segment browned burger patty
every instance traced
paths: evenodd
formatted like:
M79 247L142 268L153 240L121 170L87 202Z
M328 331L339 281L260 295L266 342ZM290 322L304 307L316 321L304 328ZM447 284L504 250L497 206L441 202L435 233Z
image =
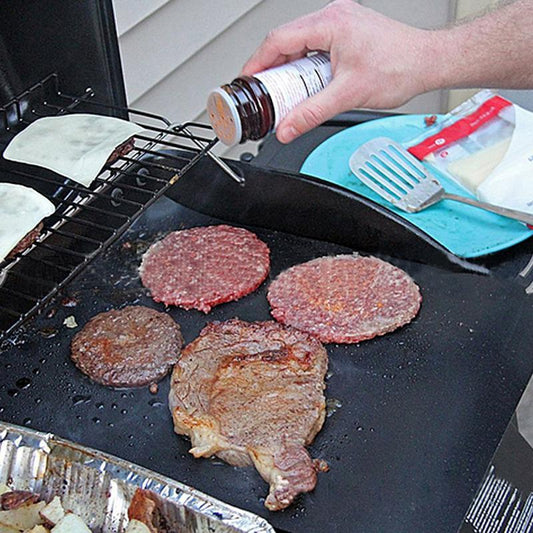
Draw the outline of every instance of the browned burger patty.
M135 141L133 137L116 147L106 161L106 165L110 166L114 163L121 157L125 156L135 148Z
M323 342L354 343L388 333L409 322L417 315L421 302L421 295L418 287L406 272L380 259L355 255L340 255L333 257L322 257L290 268L279 275L269 286L267 297L271 307L271 312L276 320L312 334Z
M143 306L131 306L118 310L113 310L96 315L74 336L71 346L71 358L79 369L93 380L104 385L119 387L139 387L156 382L165 376L178 359L183 342L179 325L168 315Z
M172 375L169 403L176 433L190 436L192 445L190 452L196 457L208 457L214 454L229 463L237 466L254 465L262 476L270 485L270 491L264 505L272 511L287 507L299 493L313 491L317 480L315 465L306 449L322 426L325 414L324 383L328 360L326 350L320 342L308 334L272 321L250 323L235 319L224 322L214 322L206 326L197 338L184 349Z
M266 244L250 231L240 228L223 225L191 228L174 232L152 245L144 255L140 268L141 281L150 291L155 301L188 309L196 309L208 313L214 306L241 298L257 289L268 275L270 267L269 250Z

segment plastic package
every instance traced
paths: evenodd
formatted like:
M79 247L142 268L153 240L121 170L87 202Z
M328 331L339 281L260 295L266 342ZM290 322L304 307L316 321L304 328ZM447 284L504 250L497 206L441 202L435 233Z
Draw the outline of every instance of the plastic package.
M449 176L481 200L506 207L517 209L526 212L533 213L533 123L533 113L518 106L489 90L483 90L453 110L429 128L424 134L408 143L408 150L416 157Z

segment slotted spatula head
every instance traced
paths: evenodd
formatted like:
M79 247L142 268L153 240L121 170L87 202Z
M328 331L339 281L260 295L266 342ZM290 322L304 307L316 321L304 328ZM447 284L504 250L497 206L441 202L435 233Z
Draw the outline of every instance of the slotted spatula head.
M349 162L351 171L366 185L382 197L399 208L408 212L417 212L435 203L440 200L444 192L440 183L430 175L426 168L413 156L398 143L388 138L380 137L372 140L360 146L352 155Z

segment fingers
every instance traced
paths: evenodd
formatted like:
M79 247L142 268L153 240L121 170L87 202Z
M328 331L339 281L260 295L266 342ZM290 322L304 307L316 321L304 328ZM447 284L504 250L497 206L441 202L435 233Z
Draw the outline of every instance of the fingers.
M305 41L301 44L296 44L290 48L281 46L279 38L269 36L281 30L282 29L272 31L252 56L245 64L242 69L241 74L250 76L254 74L283 64L291 60L290 58L296 59L305 56L308 51ZM294 50L291 52L284 52L281 50L290 50Z
M276 136L279 141L285 144L290 142L299 136L305 133L341 112L345 111L353 107L350 103L349 97L343 84L339 79L334 79L328 87L300 104L289 113L281 122L276 131Z
M329 30L316 12L291 22L271 31L263 42L242 68L241 75L250 75L304 56L311 50L329 50L330 44Z
M263 66L263 64L259 63L255 65L249 61L243 68L239 76L250 76L256 73L285 64L305 56L307 51L299 53L293 54L279 54L273 59L269 62L268 66Z

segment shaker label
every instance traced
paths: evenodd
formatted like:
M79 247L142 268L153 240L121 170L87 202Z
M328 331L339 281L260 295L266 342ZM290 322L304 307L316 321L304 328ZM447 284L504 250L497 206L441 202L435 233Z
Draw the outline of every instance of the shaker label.
M301 59L288 64L279 66L254 75L254 77L262 82L271 97L274 109L275 121L274 127L277 127L282 118L286 116L293 108L303 101L326 87L332 79L331 64L328 54L319 53Z

